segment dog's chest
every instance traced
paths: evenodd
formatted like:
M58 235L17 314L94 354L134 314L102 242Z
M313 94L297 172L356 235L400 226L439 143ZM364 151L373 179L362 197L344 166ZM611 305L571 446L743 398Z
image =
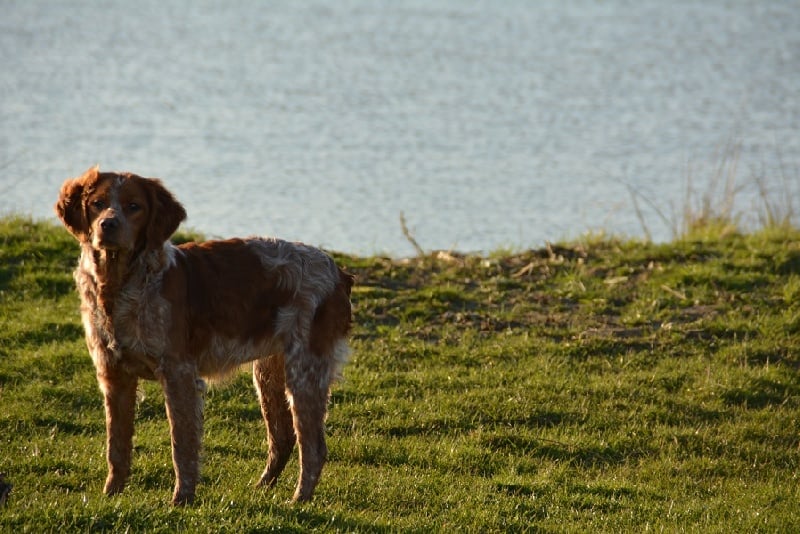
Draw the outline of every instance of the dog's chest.
M122 290L115 300L112 321L115 337L123 352L144 355L159 359L165 354L169 347L170 305L160 294L158 286L153 287L137 284L130 284Z

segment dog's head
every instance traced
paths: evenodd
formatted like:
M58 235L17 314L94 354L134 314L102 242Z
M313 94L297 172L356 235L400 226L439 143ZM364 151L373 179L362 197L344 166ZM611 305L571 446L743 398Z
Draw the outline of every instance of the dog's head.
M65 227L80 241L97 249L128 251L160 248L186 217L185 209L162 184L159 180L144 178L128 173L100 172L98 167L93 167L77 178L66 180L62 186L55 210Z

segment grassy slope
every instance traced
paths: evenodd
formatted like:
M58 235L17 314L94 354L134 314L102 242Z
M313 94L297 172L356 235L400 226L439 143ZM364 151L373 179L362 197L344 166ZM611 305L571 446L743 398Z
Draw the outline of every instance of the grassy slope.
M85 350L71 275L78 248L63 229L19 219L0 219L0 468L15 486L8 505L0 511L0 530L254 531L265 530L495 530L600 531L691 530L704 532L789 530L800 527L798 466L800 462L800 232L764 232L703 242L686 240L664 245L607 241L496 257L426 257L402 262L378 258L337 258L359 276L352 360L333 395L329 429L331 457L313 504L288 506L298 464L293 460L274 491L252 489L265 461L264 430L247 374L208 393L204 477L195 508L173 509L167 505L173 479L162 394L152 383L144 386L138 412L134 473L126 494L110 500L99 495L105 475L103 413L91 363Z

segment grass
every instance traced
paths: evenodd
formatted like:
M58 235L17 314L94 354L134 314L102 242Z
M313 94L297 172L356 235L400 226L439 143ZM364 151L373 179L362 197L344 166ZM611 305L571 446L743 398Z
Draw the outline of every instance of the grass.
M742 145L730 139L716 154L714 168L700 173L705 179L697 179L697 173L690 168L687 173L684 188L684 197L678 208L670 202L670 213L665 212L663 201L645 195L631 184L623 183L628 191L643 234L648 242L652 240L648 220L654 216L670 230L673 240L715 239L744 231L751 232L755 229L790 230L800 225L800 212L796 204L800 189L800 168L788 169L779 150L776 155L780 169L776 176L752 168L747 179L741 180L740 159ZM749 206L742 206L742 195L751 201Z
M612 532L780 532L800 529L800 231L787 226L743 234L727 231L716 239L683 237L665 245L603 239L485 257L438 253L406 260L337 256L358 278L352 360L333 393L328 424L330 459L312 504L289 505L298 463L293 459L275 490L254 489L266 457L264 431L249 378L245 373L208 393L203 477L195 507L177 510L168 505L173 479L162 394L153 383L144 385L138 408L133 477L125 494L111 499L100 495L105 473L102 403L84 344L71 274L79 250L66 231L46 223L10 217L0 221L0 469L15 486L5 507L0 509L0 530L8 532L70 531L225 532L301 531Z

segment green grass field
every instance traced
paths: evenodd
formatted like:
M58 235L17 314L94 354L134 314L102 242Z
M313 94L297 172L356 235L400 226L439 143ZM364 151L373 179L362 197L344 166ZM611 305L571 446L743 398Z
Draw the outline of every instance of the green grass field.
M138 409L133 475L124 495L108 499L100 494L105 475L103 410L90 359L85 348L72 275L79 247L61 227L19 218L0 219L0 469L15 487L0 514L0 532L80 531L147 532L375 531L718 532L787 532L800 530L800 230L784 228L657 244L598 239L536 251L499 253L486 257L433 254L405 261L337 255L339 262L357 274L352 361L333 393L328 427L330 458L312 504L288 505L297 472L296 456L273 491L253 488L266 460L265 433L248 373L210 390L207 398L203 478L195 507L179 509L169 506L173 479L162 393L152 382L144 385Z

